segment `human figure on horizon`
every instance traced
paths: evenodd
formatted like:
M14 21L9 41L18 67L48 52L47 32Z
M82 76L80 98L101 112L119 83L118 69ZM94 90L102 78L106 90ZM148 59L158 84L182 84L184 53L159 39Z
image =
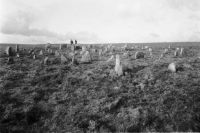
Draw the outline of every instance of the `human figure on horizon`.
M72 46L73 44L73 40L71 38L70 43Z
M75 40L75 44L77 44L77 40Z

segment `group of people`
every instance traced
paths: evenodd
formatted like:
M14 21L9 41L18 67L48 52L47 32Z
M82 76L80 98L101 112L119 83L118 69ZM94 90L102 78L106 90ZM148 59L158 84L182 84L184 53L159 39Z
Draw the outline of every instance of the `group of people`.
M77 44L77 40L74 40L74 42L71 38L70 43L71 45L76 44Z

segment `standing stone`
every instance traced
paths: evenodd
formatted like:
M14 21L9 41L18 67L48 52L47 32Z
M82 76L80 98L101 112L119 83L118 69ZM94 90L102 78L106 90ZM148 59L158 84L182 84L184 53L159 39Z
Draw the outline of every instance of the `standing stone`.
M12 56L13 54L13 52L12 47L8 46L8 48L7 46L5 51L8 56Z
M34 53L33 57L34 61L36 59L36 55Z
M75 45L71 45L71 51L74 52L75 50Z
M19 47L20 46L16 45L15 52L19 52Z
M164 53L165 55L168 51L167 47L164 51Z
M145 53L137 51L135 54L135 59L137 59L144 58L145 54Z
M176 49L174 53L174 55L176 58L179 54L178 51L180 50Z
M180 52L180 56L182 56L184 51L184 48L181 48Z
M101 49L99 49L99 56L103 56L102 55L103 50Z
M64 64L68 62L67 58L63 55L61 55L61 63Z
M176 72L176 64L174 63L170 63L168 67L168 70L172 72Z
M39 55L43 55L43 51L41 50L39 54Z
M45 57L44 62L45 65L48 65L50 62L48 57Z
M60 44L59 49L60 50L62 50L62 44Z
M121 64L119 55L117 53L116 57L115 70L116 74L119 76L123 75L122 65Z
M86 51L82 57L81 60L81 62L86 63L90 63L92 59L91 60L91 56L89 52L90 51Z
M55 54L55 56L60 56L60 54L56 49Z
M16 54L17 58L21 57L20 56L19 53Z

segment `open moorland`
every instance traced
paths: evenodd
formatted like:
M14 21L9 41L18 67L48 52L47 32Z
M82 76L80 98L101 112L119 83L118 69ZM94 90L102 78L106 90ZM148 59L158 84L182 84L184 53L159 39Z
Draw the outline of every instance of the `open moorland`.
M70 45L46 45L18 45L18 50L15 50L16 45L12 44L0 44L0 133L7 133L13 132L24 133L53 132L151 132L200 131L200 43L154 43L146 44L87 45L79 45L73 50ZM122 74L118 74L115 70L116 61L115 57L116 53L120 58L120 64L122 67ZM84 51L88 51L90 57L89 61L83 62ZM134 57L137 51L144 53L144 57L140 58ZM171 71L167 66L171 63L175 63L175 71ZM177 48L183 49L182 54L173 55ZM12 55L8 55L5 50L9 45Z

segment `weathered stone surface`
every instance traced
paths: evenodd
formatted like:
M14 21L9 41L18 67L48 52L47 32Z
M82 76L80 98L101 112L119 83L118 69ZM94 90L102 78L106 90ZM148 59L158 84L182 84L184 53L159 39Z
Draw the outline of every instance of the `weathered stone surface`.
M8 46L8 48L7 46L5 51L8 56L13 56L14 52L13 53L12 47Z
M168 70L172 72L176 72L176 64L174 63L170 63L168 67Z
M82 63L88 63L92 61L91 56L89 52L90 51L86 51L82 57L81 60Z
M61 63L63 64L68 62L67 58L63 55L61 55Z
M116 59L115 70L116 74L119 76L123 75L123 71L122 66L121 64L119 55L116 55Z

